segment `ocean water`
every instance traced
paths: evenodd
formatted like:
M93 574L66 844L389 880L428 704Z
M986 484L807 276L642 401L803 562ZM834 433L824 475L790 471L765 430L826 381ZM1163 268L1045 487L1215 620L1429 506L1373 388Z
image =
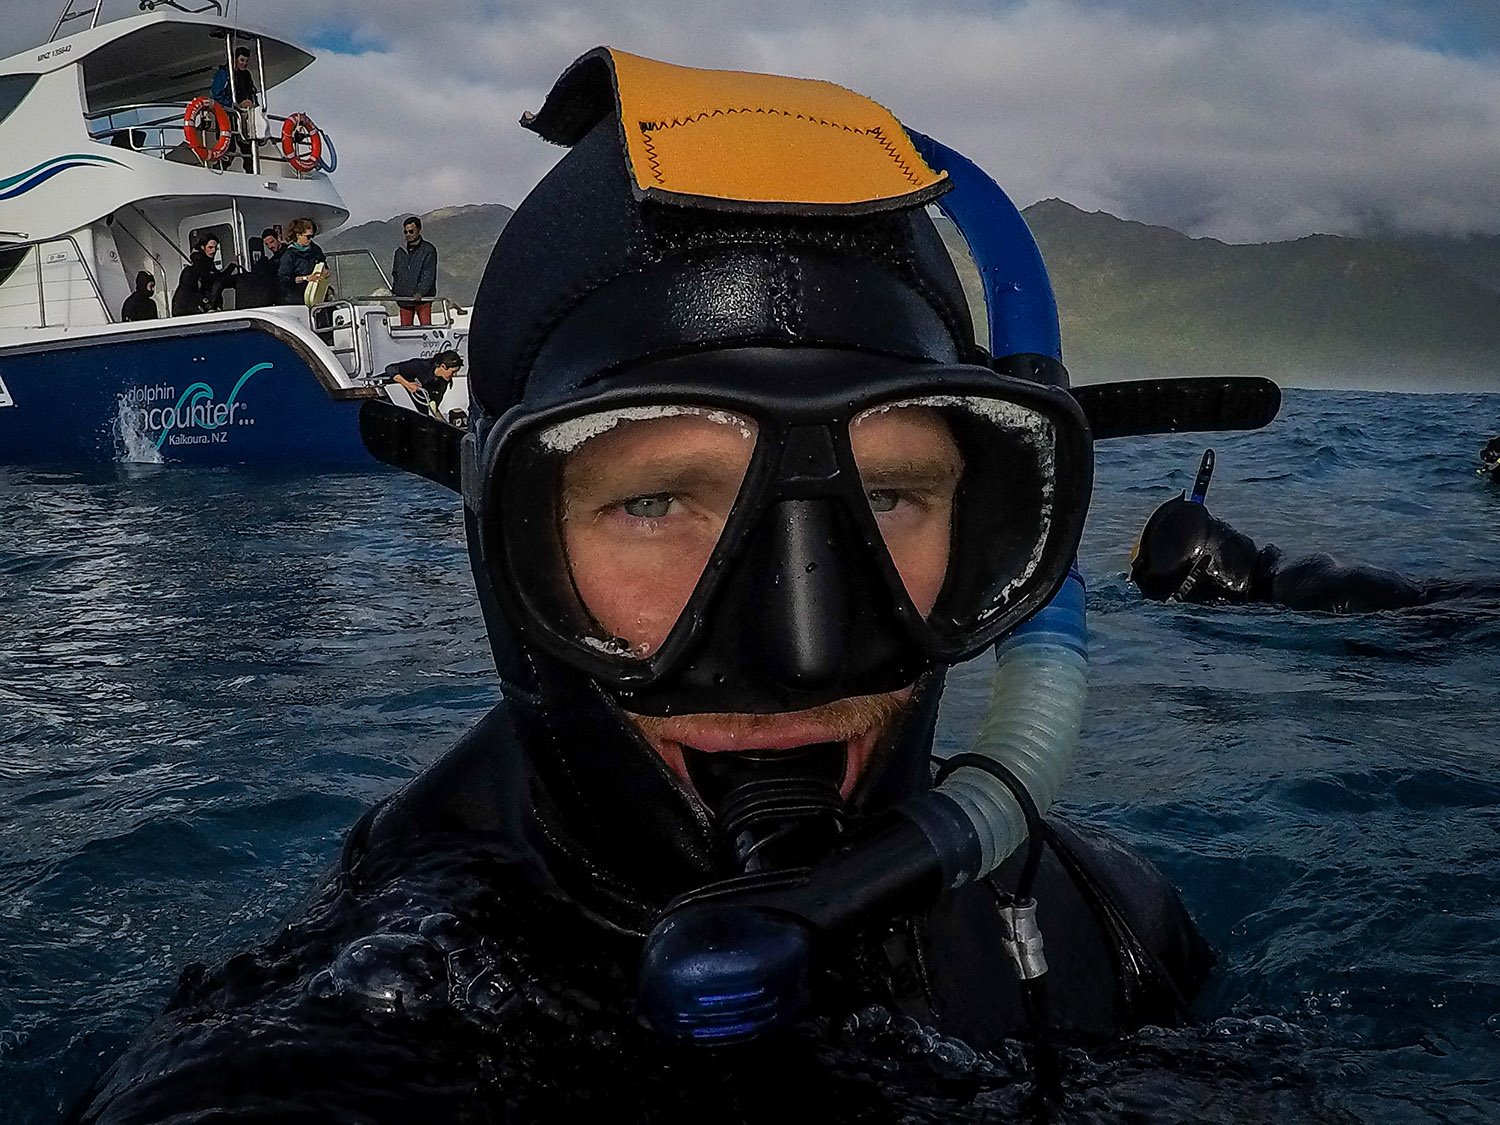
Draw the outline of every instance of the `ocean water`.
M1500 396L1291 392L1279 419L1263 432L1104 442L1082 561L1089 580L1092 690L1080 760L1063 802L1070 814L1103 823L1150 855L1174 880L1223 960L1193 1030L1143 1033L1110 1053L1069 1055L1066 1120L1241 1120L1494 1121L1500 1115L1500 599L1476 598L1364 618L1145 604L1123 580L1129 549L1154 505L1190 484L1206 439L1219 453L1209 507L1260 541L1393 567L1420 579L1500 580L1500 487L1472 474L1480 445L1500 429ZM366 805L399 786L498 698L469 579L457 501L434 486L389 472L306 477L126 465L98 475L0 469L0 1121L52 1122L156 1010L184 963L221 957L267 933L336 853L342 833ZM1015 1105L978 1078L963 1100L912 1107L912 1120L977 1119ZM959 732L985 703L986 674L979 664L956 674L945 720Z

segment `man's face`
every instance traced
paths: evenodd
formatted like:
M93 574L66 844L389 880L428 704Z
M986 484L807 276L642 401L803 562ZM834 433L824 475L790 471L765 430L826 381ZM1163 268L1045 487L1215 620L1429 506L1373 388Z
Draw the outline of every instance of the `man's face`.
M281 247L281 241L275 234L263 236L263 245L265 253L269 255L273 255L279 251Z
M236 69L243 70L248 69L250 60L248 56L244 55L237 55L235 59Z
M437 365L434 370L434 374L448 382L455 378L461 368L452 366Z
M420 229L414 225L407 224L403 229L405 241L408 246L414 245L421 239Z
M216 258L218 251L218 244L217 240L209 238L204 242L202 248L205 255L210 259Z
M749 466L756 437L750 428L699 412L622 423L570 453L562 467L563 537L574 585L584 605L603 629L629 643L636 654L646 656L661 646L692 594L725 525ZM850 439L872 513L914 605L924 615L932 610L947 570L955 493L964 466L961 454L942 415L929 408L909 407L868 414L851 427ZM686 783L682 745L708 751L794 748L820 742L846 742L848 765L841 792L848 796L880 740L900 714L911 694L909 688L881 695L848 698L800 712L774 715L692 714L668 717L630 716L642 735Z

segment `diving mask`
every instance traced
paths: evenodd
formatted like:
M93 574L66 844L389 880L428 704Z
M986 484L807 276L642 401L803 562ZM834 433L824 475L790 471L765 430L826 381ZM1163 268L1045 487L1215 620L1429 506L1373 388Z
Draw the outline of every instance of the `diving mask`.
M484 551L502 576L496 586L530 641L617 692L630 709L646 713L705 710L734 683L725 710L786 711L837 698L904 688L931 663L952 663L981 650L1045 604L1064 579L1078 543L1091 485L1091 442L1081 410L1067 392L975 366L922 363L827 348L738 348L653 362L599 381L565 405L529 412L510 429L502 418L488 441L483 483L504 519L488 523Z

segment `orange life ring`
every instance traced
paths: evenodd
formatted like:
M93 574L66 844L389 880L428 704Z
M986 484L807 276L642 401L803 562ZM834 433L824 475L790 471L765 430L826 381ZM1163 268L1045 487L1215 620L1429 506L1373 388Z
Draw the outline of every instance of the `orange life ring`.
M202 161L206 163L218 160L227 152L231 139L231 125L227 110L219 103L206 96L199 96L189 103L185 109L183 131L186 142L193 153ZM203 140L203 131L210 125L217 130L217 139L211 147Z
M281 149L288 163L298 173L309 173L320 165L322 150L322 136L316 126L305 113L292 113L284 122L281 137ZM298 152L298 142L303 140L308 143L308 152L304 154Z

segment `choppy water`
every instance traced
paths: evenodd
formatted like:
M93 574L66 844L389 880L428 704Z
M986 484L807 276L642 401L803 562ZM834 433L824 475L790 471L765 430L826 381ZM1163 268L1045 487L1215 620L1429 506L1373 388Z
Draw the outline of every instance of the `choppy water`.
M497 697L468 577L456 502L433 486L387 473L305 478L144 466L93 477L0 469L0 1120L49 1122L153 1013L181 964L223 955L265 933L328 861L357 812L417 770ZM1202 442L1196 437L1104 443L1083 561L1090 580L1093 687L1082 758L1065 800L1071 811L1106 823L1150 854L1176 881L1224 960L1196 1031L1143 1035L1114 1053L1070 1058L1070 1116L1078 1119L1245 1120L1352 1117L1373 1121L1500 1120L1500 608L1479 601L1359 618L1147 605L1122 580L1127 553L1151 508L1190 483ZM1426 578L1500 578L1500 489L1470 471L1482 441L1500 430L1500 397L1291 392L1280 420L1260 434L1219 435L1211 508L1246 532L1292 551L1326 549ZM1005 1109L1007 1076L992 1063L969 1069L964 1102L912 1105L913 1120ZM982 704L983 673L962 673L951 701L959 721ZM959 1058L962 1045L927 1044Z

